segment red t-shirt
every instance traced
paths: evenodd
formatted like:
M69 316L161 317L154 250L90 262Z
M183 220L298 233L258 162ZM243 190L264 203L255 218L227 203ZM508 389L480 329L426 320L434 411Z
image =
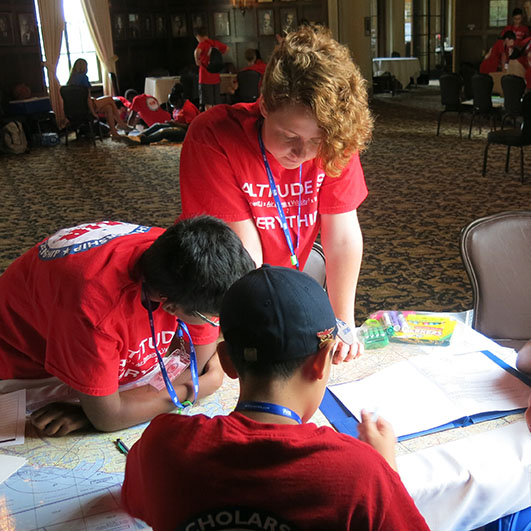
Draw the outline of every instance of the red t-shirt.
M508 25L501 31L500 35L502 38L506 31L513 31L516 37L515 42L515 46L520 47L522 46L522 42L525 38L530 36L529 27L522 24L518 26Z
M156 531L188 529L193 530L214 528L214 522L227 524L226 529L262 529L320 531L353 530L428 531L428 527L398 476L375 450L363 442L325 427L318 428L313 424L293 425L262 423L249 419L239 413L233 413L228 416L207 417L203 415L184 416L162 415L155 418L129 452L122 492L122 504L128 513L143 520Z
M149 126L158 123L163 123L171 120L171 114L161 108L157 99L152 96L146 94L142 94L135 97L132 102L131 109L138 113L141 119Z
M267 65L266 63L259 59L257 59L254 64L248 66L243 68L242 69L241 71L251 70L256 71L262 75L264 74L266 69Z
M74 389L89 395L102 396L114 393L120 384L130 383L150 371L157 363L146 309L141 303L141 281L135 267L143 252L163 233L164 229L119 222L104 221L61 230L35 246L20 257L0 276L0 379L34 379L55 376ZM176 330L176 318L159 308L153 312L158 348L162 355L167 351ZM189 327L194 343L207 344L217 340L217 330L203 326Z
M190 124L194 118L200 114L200 112L196 106L189 100L186 100L181 109L174 109L172 119L180 123Z
M225 53L228 47L224 43L211 39L207 39L199 43L197 47L200 51L199 59L200 63L199 68L199 84L220 84L220 73L212 73L208 72L207 67L209 63L209 51L211 47L216 47L222 54Z
M182 207L182 217L186 218L201 214L209 214L228 222L253 219L261 239L264 263L290 267L290 255L271 192L258 141L259 107L258 102L250 104L220 105L213 107L196 118L189 128L182 148L180 164L180 184ZM299 185L299 169L288 170L283 167L268 153L268 159L282 203L294 246L297 239L297 226L300 225L299 260L302 270L319 231L321 214L338 214L355 210L368 195L362 168L358 154L354 155L340 176L336 178L328 177L315 160L304 162L302 170L302 183ZM298 219L299 194L301 206Z
M480 73L488 74L492 72L496 72L499 68L504 66L501 63L502 55L505 50L506 55L508 51L505 46L504 40L498 39L494 44L490 51L489 55L482 62L480 65Z

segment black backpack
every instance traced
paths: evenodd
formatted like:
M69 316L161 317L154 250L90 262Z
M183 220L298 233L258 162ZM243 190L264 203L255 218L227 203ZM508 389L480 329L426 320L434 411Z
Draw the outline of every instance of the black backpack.
M218 73L222 70L224 65L223 60L222 54L216 47L212 46L209 51L209 62L207 67L207 71L211 73Z

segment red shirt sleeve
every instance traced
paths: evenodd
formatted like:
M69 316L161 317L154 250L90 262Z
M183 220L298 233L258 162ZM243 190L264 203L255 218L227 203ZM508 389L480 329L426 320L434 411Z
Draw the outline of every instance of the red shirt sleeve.
M357 209L367 196L368 192L363 171L359 157L357 153L351 157L349 162L339 177L335 178L331 177L326 177L321 188L319 199L319 214L334 214L347 212Z

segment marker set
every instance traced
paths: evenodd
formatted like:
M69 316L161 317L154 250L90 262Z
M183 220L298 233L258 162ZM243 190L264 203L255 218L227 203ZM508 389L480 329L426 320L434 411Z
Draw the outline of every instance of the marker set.
M449 317L410 311L401 312L395 311L380 311L373 314L361 326L359 333L366 349L379 348L385 346L391 341L444 346L449 344L456 323L454 319Z

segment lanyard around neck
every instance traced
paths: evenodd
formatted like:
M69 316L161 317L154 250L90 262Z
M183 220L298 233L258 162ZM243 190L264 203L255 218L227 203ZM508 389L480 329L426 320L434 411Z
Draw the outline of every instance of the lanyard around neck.
M186 325L181 319L177 319L178 326L177 331L178 336L182 339L184 331L188 339L190 347L190 365L194 394L194 398L192 402L188 401L180 402L168 374L163 360L157 346L153 315L151 304L148 294L144 292L145 296L153 344L157 357L164 382L169 395L176 408L183 409L188 405L193 404L197 398L199 388L198 379L197 358L195 348L188 329Z
M302 163L299 167L299 190L298 213L296 221L297 229L297 239L296 248L294 248L283 208L280 199L275 181L269 164L267 158L265 147L262 139L261 128L260 126L258 129L258 138L266 172L268 178L270 190L274 199L281 225L290 253L290 260L292 265L297 269L299 269L299 263L297 253L299 247L300 227L301 200L302 196Z
M302 420L298 414L289 408L272 403L259 401L243 401L238 403L235 409L237 411L248 411L261 412L286 417L295 420L298 424L302 424Z

